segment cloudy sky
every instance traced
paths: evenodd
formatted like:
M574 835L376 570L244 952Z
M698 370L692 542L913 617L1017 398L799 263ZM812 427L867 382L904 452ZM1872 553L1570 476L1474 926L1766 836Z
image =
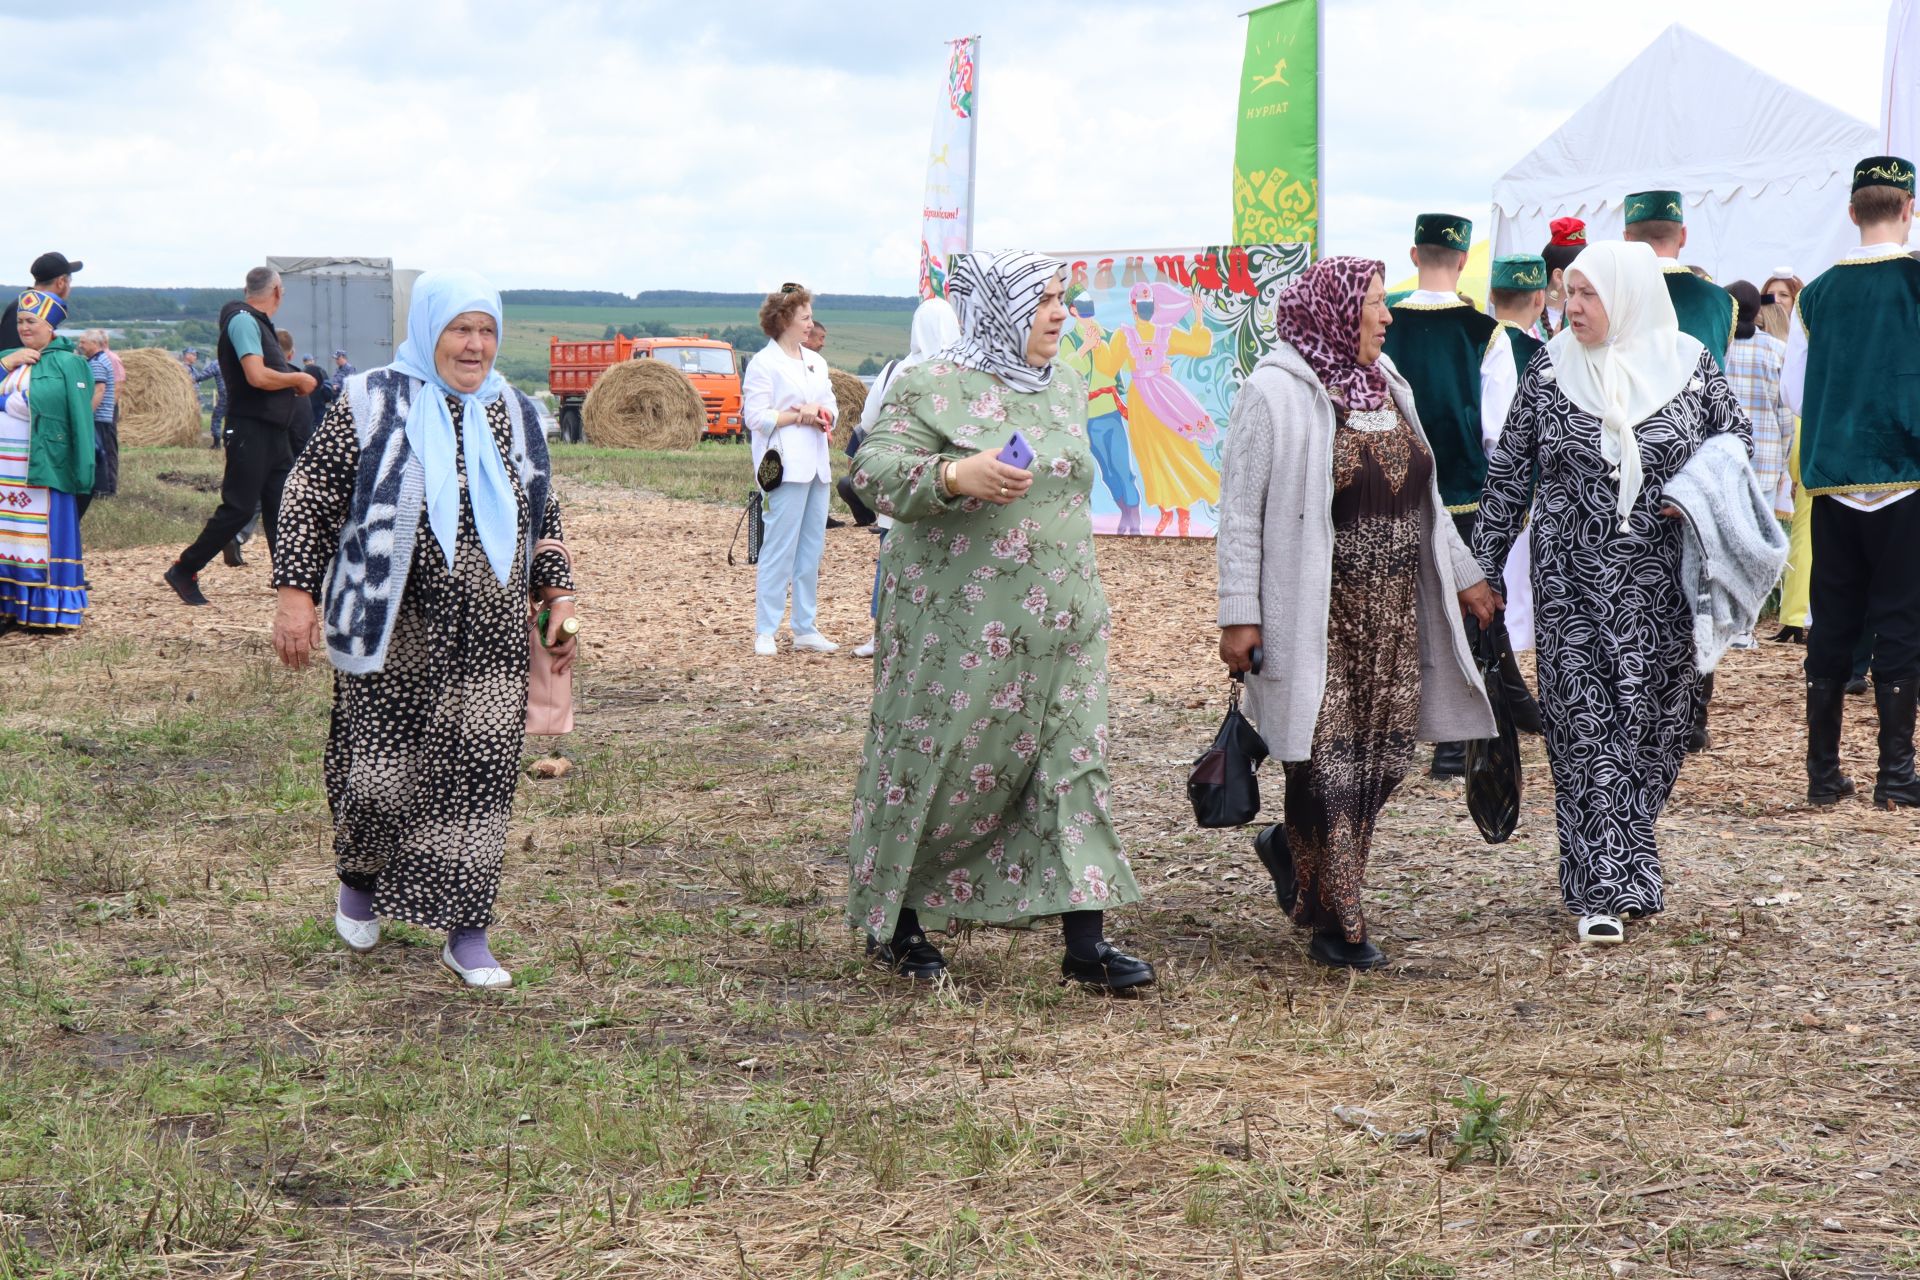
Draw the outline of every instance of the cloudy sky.
M47 247L87 261L86 284L222 285L268 255L388 255L404 266L475 265L506 287L760 289L795 278L835 292L912 292L927 139L944 72L946 36L983 34L977 244L1142 250L1225 238L1237 83L1247 1L993 0L980 4L655 2L651 0L352 0L274 3L231 0L107 2L0 12L0 47L47 51L0 80L10 170L40 183L44 199L0 201L0 278L12 278ZM1458 209L1484 226L1491 184L1676 18L1767 71L1871 123L1876 115L1887 0L1822 0L1815 20L1803 0L1608 0L1604 5L1522 4L1509 0L1321 0L1326 7L1324 192L1331 250L1403 259L1410 220L1422 208Z

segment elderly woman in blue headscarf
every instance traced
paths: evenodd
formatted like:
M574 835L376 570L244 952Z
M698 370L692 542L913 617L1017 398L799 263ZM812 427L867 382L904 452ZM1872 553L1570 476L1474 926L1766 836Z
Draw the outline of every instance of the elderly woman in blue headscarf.
M441 962L471 987L505 986L512 980L488 947L525 732L532 609L548 613L544 643L561 666L571 662L578 625L547 450L535 408L494 369L503 320L499 294L475 272L429 271L414 283L406 337L391 365L350 377L293 469L284 493L273 580L279 599L272 640L284 664L300 668L322 644L335 671L335 695L324 773L335 829L338 889L335 930L356 953L377 945L382 917L447 932Z

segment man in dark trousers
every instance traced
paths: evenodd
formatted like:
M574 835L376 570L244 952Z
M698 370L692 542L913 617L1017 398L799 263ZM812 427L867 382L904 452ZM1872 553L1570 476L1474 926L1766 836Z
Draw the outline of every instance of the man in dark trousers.
M1920 781L1915 774L1916 687L1920 682L1920 440L1920 265L1905 250L1915 215L1915 166L1903 157L1873 156L1859 162L1853 176L1849 214L1859 229L1860 245L1801 290L1791 322L1780 390L1787 405L1801 415L1800 478L1812 500L1811 628L1805 642L1808 800L1826 806L1853 794L1856 785L1839 767L1846 687L1860 638L1871 634L1873 686L1879 722L1878 767L1872 802L1879 808L1920 807Z
M188 606L209 604L197 582L198 573L235 538L257 510L263 514L270 555L275 542L281 491L292 464L290 428L296 412L305 411L299 396L312 392L315 380L288 364L271 320L284 298L279 273L259 266L246 275L246 299L230 302L222 309L217 357L228 390L227 449L220 505L199 536L164 573L164 580Z
M41 254L30 267L34 289L57 296L65 303L69 297L72 282L71 277L82 269L84 263L69 260L59 252ZM18 332L18 299L9 302L4 311L0 313L0 351L17 349L23 345Z

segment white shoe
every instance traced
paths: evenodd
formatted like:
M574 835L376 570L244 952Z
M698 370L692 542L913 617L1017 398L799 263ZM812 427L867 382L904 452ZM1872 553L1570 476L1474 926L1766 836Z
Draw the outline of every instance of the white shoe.
M836 652L839 646L816 631L793 637L793 647L797 650L802 650L826 654Z
M1625 941L1624 924L1618 916L1601 913L1584 916L1579 920L1578 935L1580 942L1598 944L1619 944Z
M1729 647L1736 650L1750 650L1757 647L1757 641L1752 631L1748 631L1731 639Z
M347 917L336 907L334 926L337 934L349 949L358 954L367 954L380 942L380 925L378 920L360 921Z
M855 648L853 652L856 657L865 659L873 657L876 647L876 639L871 637Z
M484 966L472 969L463 968L453 957L449 943L444 946L440 959L443 966L458 976L466 986L474 988L496 988L510 986L512 981L509 971L497 966Z
M754 650L757 657L774 656L778 653L774 635L760 634L755 637Z

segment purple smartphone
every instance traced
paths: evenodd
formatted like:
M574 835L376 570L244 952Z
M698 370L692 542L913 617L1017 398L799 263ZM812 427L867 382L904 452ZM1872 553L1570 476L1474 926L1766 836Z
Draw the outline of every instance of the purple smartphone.
M999 461L1022 470L1028 469L1034 458L1034 453L1020 432L1016 429L1008 443L996 456Z

